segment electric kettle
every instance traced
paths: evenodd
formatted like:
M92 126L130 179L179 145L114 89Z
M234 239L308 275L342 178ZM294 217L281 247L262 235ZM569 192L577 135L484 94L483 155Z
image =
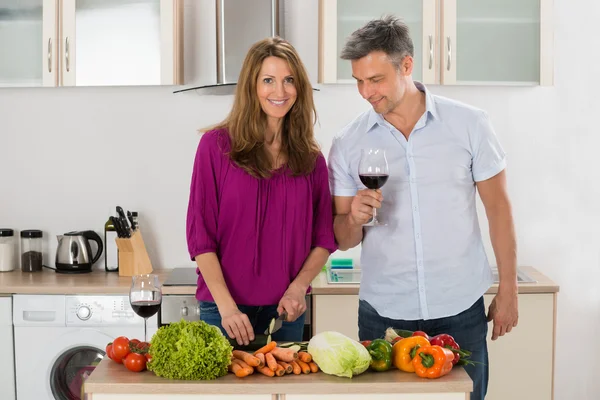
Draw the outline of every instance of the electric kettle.
M72 232L57 236L58 244L56 255L56 272L61 273L84 273L91 272L92 266L101 256L103 249L103 245L101 237L92 230ZM97 253L92 256L92 251L89 240L97 243Z

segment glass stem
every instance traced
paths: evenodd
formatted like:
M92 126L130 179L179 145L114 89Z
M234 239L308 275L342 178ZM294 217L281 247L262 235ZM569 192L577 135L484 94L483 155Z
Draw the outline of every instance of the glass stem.
M147 342L147 318L144 318L144 341Z
M377 222L377 208L373 207L373 223L376 224Z

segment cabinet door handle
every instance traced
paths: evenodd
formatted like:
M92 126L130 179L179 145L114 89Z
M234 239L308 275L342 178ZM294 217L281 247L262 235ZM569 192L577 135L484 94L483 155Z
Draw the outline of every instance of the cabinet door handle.
M451 40L449 36L447 36L447 69L449 72L451 68L452 52L452 47Z
M65 56L66 68L67 72L70 72L70 44L68 36L65 40Z
M433 64L433 59L434 53L433 44L432 35L429 35L428 40L429 38L429 63L428 67L431 71Z
M47 53L47 62L48 72L51 73L52 71L52 38L49 38L48 40Z
M279 0L272 0L271 3L271 35L272 37L279 36Z

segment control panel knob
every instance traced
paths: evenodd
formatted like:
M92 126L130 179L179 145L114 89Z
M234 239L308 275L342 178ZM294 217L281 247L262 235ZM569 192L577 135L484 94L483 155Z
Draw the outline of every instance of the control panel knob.
M89 306L80 306L77 311L76 313L78 318L83 321L87 320L91 317L92 313L91 308L90 310Z
M184 306L181 308L181 312L182 316L188 316L188 307Z

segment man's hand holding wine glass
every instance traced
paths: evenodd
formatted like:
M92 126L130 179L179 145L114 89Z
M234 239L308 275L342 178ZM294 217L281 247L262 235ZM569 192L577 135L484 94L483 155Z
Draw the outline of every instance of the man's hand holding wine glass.
M376 190L366 189L362 190L359 190L352 200L350 216L352 223L358 225L364 225L371 221L373 214L373 208L381 208L381 204L383 197L380 189Z

